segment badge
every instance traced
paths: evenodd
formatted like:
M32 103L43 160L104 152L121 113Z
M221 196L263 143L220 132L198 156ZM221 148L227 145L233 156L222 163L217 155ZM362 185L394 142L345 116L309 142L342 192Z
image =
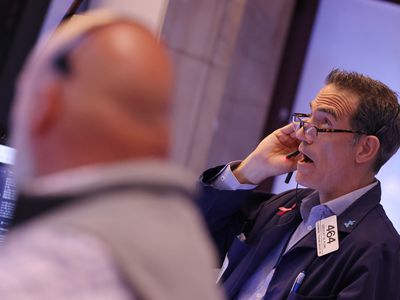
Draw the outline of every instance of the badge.
M339 249L339 242L337 226L337 217L338 216L334 215L316 222L316 233L317 253L319 257L330 253L335 251Z

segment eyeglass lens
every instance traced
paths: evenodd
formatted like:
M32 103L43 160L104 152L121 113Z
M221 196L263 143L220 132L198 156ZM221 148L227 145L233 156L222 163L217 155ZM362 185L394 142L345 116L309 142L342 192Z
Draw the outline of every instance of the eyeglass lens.
M304 121L301 117L295 116L293 116L292 122L294 126L295 131L300 130L298 129L303 128L303 131L309 138L314 139L317 137L318 133L316 127L306 121Z

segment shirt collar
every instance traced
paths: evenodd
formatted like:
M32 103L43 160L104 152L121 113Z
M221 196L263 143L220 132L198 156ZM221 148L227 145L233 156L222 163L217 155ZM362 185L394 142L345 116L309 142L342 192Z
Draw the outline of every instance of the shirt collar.
M102 164L87 166L66 170L33 179L28 185L21 189L20 193L32 196L42 196L61 195L81 192L86 190L109 185L134 182L147 182L155 184L158 183L174 185L180 185L190 190L194 189L196 180L192 173L163 160L151 159L145 159L141 160L135 160L113 163Z
M347 208L363 195L373 188L375 186L378 184L378 181L374 181L374 182L362 188L356 190L325 203L332 211L335 215L339 215L343 213Z
M307 222L313 212L319 211L318 207L325 205L331 212L337 216L341 214L352 204L358 199L378 184L378 181L374 181L374 182L366 186L331 200L324 204L320 204L318 192L316 191L311 194L303 199L300 208L300 212L303 220Z

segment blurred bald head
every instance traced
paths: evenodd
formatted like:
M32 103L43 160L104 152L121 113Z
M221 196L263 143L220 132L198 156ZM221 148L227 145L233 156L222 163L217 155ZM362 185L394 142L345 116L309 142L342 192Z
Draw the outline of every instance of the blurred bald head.
M137 23L102 12L90 14L73 19L59 28L49 41L37 47L25 66L18 84L17 95L14 102L12 130L12 141L17 150L17 156L15 169L17 184L21 188L33 178L72 168L89 165L117 162L131 159L162 158L167 157L169 146L171 77L169 62L164 48L150 32Z

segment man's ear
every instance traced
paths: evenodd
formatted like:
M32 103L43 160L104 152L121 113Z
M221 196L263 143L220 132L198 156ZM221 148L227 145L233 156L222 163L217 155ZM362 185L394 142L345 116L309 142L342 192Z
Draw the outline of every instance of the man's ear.
M38 88L38 96L39 102L37 106L33 112L31 128L34 133L40 135L44 133L53 127L56 121L59 116L61 105L62 91L61 86L59 81L55 80L51 80L43 85L44 86Z
M365 163L371 161L375 161L377 153L378 153L380 147L380 143L379 139L375 136L371 135L367 135L361 137L358 143L358 150L356 156L356 162L361 163Z

